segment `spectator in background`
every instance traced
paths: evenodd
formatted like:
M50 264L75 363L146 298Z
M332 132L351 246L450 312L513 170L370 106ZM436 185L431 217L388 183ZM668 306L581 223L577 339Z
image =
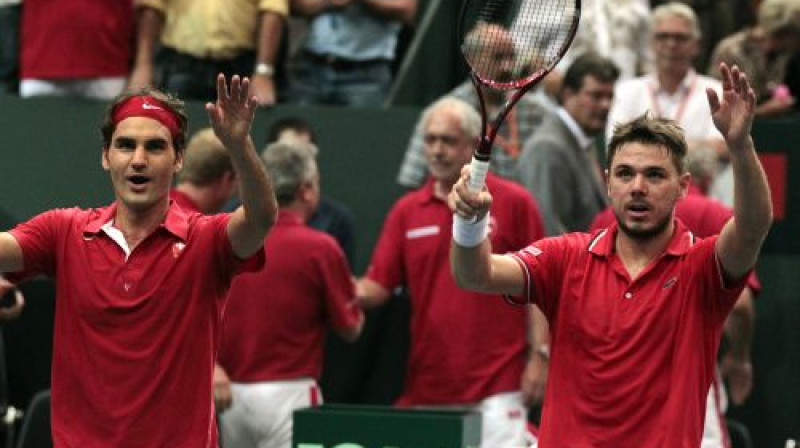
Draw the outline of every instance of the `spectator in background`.
M526 142L517 165L517 178L538 201L544 218L547 235L552 236L570 232L587 230L594 216L606 207L607 201L602 175L602 166L597 162L595 140L605 129L614 93L614 84L619 75L619 70L611 60L592 53L586 53L576 59L565 73L559 97L560 106L556 111L548 113L535 133Z
M22 12L21 32L20 93L21 97L48 96L73 96L107 100L113 98L124 90L133 54L135 20L132 0L101 1L59 0L56 6L52 0L25 0Z
M291 0L292 11L309 18L309 25L303 48L292 63L290 79L291 85L291 101L301 104L323 104L362 107L377 107L381 106L392 84L392 65L395 58L399 34L403 26L411 26L415 22L418 0Z
M501 297L468 292L457 287L450 273L448 258L452 216L446 202L447 193L460 174L462 167L471 160L474 143L480 132L480 117L471 105L447 96L428 107L421 118L425 153L432 176L425 185L399 199L388 214L365 276L357 281L357 297L364 307L375 307L387 301L396 287L407 285L411 302L410 349L404 391L397 404L403 406L464 406L482 412L482 448L525 446L527 405L521 391L527 389L525 372L530 362L536 362L537 353L529 352L526 336L532 329L532 316L527 309L503 306ZM526 240L536 240L545 235L535 202L522 187L488 173L486 185L496 196L490 235L495 251L501 253L523 247Z
M360 335L364 319L354 300L354 287L344 254L331 236L303 225L317 206L320 196L319 175L315 160L316 148L307 142L279 143L270 144L261 154L273 183L280 210L277 223L264 241L266 254L280 254L280 262L269 263L258 272L241 276L232 282L224 322L218 363L232 381L232 405L221 416L221 432L224 448L290 448L292 440L292 411L321 404L322 398L317 384L322 372L326 328L331 325L344 340L353 341Z
M204 214L213 214L219 212L228 201L235 195L237 188L237 180L230 157L223 144L214 133L212 128L208 127L197 131L189 141L186 147L182 169L176 175L176 186L170 193L170 198L188 212L196 212Z
M690 150L696 146L716 147L722 161L728 160L723 138L713 124L706 94L707 87L720 93L722 87L718 80L696 73L692 65L699 53L701 37L699 23L692 8L678 1L660 5L653 10L650 31L645 40L651 44L655 58L654 70L644 76L619 82L615 89L615 99L610 112L606 134L609 140L616 125L630 120L648 111L656 117L673 119L682 127Z
M0 94L5 93L17 93L19 80L19 40L20 28L21 0L0 0Z
M703 37L699 44L699 49L694 66L699 72L704 72L709 65L711 55L718 42L724 38L749 26L755 22L756 10L753 0L677 0L691 7L697 16L697 20ZM655 0L651 2L651 7L655 8L659 6L676 0Z
M534 95L524 95L508 114L498 131L491 156L490 169L494 174L507 178L514 179L516 175L516 164L524 142L530 137L541 122L549 106ZM468 55L488 54L487 58L478 58L479 61L500 60L504 63L490 65L498 72L490 77L497 79L511 79L512 69L518 56L515 51L513 40L507 29L495 24L486 26L491 29L473 33L465 42L465 50ZM416 125L397 175L397 183L408 188L417 188L427 180L429 173L424 148L424 132L421 121ZM492 119L511 96L512 92L485 88L483 92L488 116ZM471 105L477 110L479 106L479 98L471 81L467 80L444 96L459 99ZM477 36L492 36L488 41L480 41ZM488 74L489 70L481 70Z
M755 320L753 299L761 290L761 284L754 272L749 277L747 283L726 320L723 330L725 344L721 345L722 361L707 396L704 428L701 448L727 448L729 438L724 418L728 403L728 398L723 381L723 377L728 380L731 401L741 405L751 393L753 376L750 352ZM707 196L717 169L717 151L710 147L697 147L687 153L685 164L691 178L686 197L677 202L675 209L675 217L681 220L694 235L700 238L707 238L719 234L727 221L732 217L733 213L729 208ZM591 227L591 232L612 226L615 220L614 212L610 207L597 216Z
M217 74L251 74L251 88L262 107L274 104L284 89L276 67L276 59L280 48L284 22L288 12L288 0L135 0L138 12L137 50L130 83L132 89L155 84L186 99L207 100L214 97Z
M709 75L719 78L718 66L721 61L731 65L736 64L747 73L756 92L758 104L756 111L757 116L770 116L784 113L792 110L797 96L800 92L789 92L784 83L788 61L794 52L800 50L800 0L763 0L759 6L756 25L736 33L722 40L715 49L708 70Z
M652 68L652 51L644 37L649 31L649 20L650 8L646 0L584 0L582 4L580 25L572 44L556 68L546 77L537 93L552 104L554 108L558 106L558 98L564 73L577 57L590 52L598 54L613 61L620 70L620 79L628 79L649 72Z
M346 206L322 194L318 205L313 211L305 223L311 227L329 234L335 238L344 252L351 268L355 267L356 243L353 214ZM299 142L309 144L317 145L316 136L308 123L299 118L293 117L288 117L277 120L268 131L268 143L282 142L292 144Z

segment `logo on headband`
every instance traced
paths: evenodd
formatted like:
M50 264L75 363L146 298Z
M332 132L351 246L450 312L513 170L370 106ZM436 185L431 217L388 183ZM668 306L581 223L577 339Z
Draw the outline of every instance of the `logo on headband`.
M179 135L181 131L179 116L171 109L167 107L159 100L150 96L132 96L117 106L113 114L113 121L115 126L124 119L131 117L146 117L157 121L164 125L169 131L173 138Z

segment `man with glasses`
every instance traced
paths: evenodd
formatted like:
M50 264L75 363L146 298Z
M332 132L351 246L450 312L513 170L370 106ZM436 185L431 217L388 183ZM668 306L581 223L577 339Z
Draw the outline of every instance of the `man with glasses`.
M611 137L615 124L626 122L648 111L656 117L668 118L677 121L684 130L690 148L710 145L717 149L720 156L725 157L725 147L722 137L713 125L705 91L709 87L720 93L722 87L718 81L695 72L693 64L700 51L700 29L697 17L692 8L682 3L672 2L657 7L653 10L650 39L655 59L654 72L644 76L622 81L615 87L615 99L611 109L606 132L607 139Z

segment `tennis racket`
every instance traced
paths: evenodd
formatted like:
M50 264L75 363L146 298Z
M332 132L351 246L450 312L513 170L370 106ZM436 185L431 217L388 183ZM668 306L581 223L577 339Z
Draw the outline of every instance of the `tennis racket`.
M556 66L568 49L577 31L580 14L580 0L466 0L462 5L458 29L458 36L463 56L471 71L470 77L477 92L482 120L481 137L473 156L469 186L472 191L479 191L483 189L495 138L498 130L507 115L521 97L542 79ZM490 125L488 118L484 88L499 90L515 91L501 108Z

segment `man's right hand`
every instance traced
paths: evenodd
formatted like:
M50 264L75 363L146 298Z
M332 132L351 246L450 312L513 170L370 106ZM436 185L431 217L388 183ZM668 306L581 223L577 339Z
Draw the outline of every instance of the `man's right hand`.
M461 176L458 181L454 184L452 189L448 196L448 205L452 212L467 220L480 220L488 213L492 202L492 197L486 188L480 192L476 192L469 189L468 182L471 170L469 165L465 165L461 171Z
M14 291L15 301L11 307L0 307L0 321L6 321L16 319L22 313L25 303L24 297L20 290L16 288L13 284L9 282L4 278L0 277L0 297L4 296L11 291Z
M219 413L229 408L232 404L232 398L231 383L229 377L221 366L215 364L213 379L215 410Z

